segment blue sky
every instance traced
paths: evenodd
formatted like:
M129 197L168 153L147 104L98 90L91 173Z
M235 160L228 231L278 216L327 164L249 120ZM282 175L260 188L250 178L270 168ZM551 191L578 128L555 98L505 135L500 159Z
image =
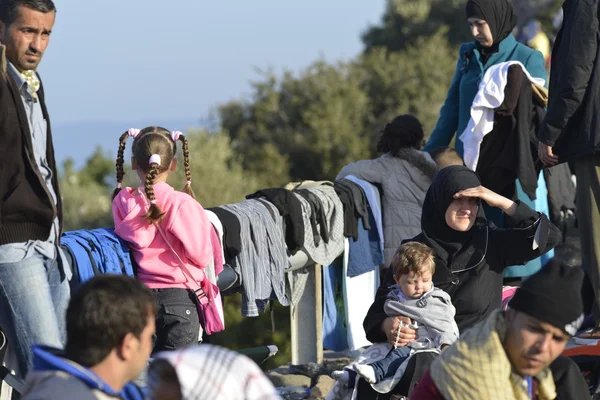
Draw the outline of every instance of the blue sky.
M154 123L176 120L195 121L207 116L210 109L220 103L249 94L249 81L257 77L255 68L274 67L277 72L285 68L298 70L320 57L330 61L351 58L361 51L360 33L370 25L379 22L386 0L236 0L106 0L100 1L78 0L55 0L58 11L50 45L40 67L53 126L58 127L82 123L113 123L150 120ZM55 143L61 144L61 132L55 129Z

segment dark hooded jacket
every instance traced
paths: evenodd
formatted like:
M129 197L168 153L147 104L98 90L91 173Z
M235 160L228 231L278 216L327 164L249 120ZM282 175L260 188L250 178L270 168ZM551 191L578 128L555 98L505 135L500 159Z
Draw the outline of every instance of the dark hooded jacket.
M559 162L570 162L584 156L600 153L600 64L598 60L600 41L599 5L597 0L566 0L563 5L564 15L563 25L557 36L552 53L552 64L549 91L549 99L546 117L538 135L541 142L553 147L553 151L559 158Z
M465 166L452 166L440 170L436 175L427 193L424 204L421 222L422 233L411 240L425 243L436 251L436 268L433 280L435 286L447 292L451 297L456 310L456 322L461 332L487 317L493 309L500 307L504 270L507 266L524 264L554 248L561 240L560 230L550 223L545 215L532 210L526 205L518 201L516 213L511 217L507 217L510 228L500 229L487 222L481 206L474 226L468 232L458 232L450 228L445 221L445 213L456 192L481 185L479 177ZM379 326L387 316L383 310L383 305L393 281L392 273L390 268L377 292L376 298L363 323L369 341L376 342L387 341L386 336ZM538 247L534 249L533 243L536 230Z

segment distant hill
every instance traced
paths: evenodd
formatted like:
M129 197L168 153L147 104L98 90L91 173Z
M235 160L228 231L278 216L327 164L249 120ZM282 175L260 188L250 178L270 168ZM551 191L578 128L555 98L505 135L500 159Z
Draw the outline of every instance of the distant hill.
M114 121L100 122L81 122L61 124L53 124L52 130L57 163L60 169L64 161L69 157L73 159L76 167L82 166L88 158L98 146L105 150L108 154L116 156L116 152L118 144L118 139L121 133L132 127L142 128L152 124L158 124L168 129L177 130L185 132L191 128L199 128L204 126L199 118L186 120L185 119L171 120L150 119L139 121L112 122Z

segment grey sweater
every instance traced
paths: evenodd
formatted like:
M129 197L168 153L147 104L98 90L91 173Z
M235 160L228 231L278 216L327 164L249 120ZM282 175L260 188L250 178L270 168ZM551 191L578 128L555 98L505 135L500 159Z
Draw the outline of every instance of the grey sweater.
M382 188L383 224L385 248L385 267L389 266L397 249L401 244L403 240L410 239L421 233L421 216L423 203L426 193L437 170L436 165L428 153L413 149L402 149L395 157L388 153L375 159L369 160L362 160L349 164L342 168L336 179L338 180L350 175L374 184L380 184Z
M403 316L408 317L417 322L417 340L409 344L409 346L416 349L431 348L437 348L444 344L452 345L458 338L459 334L458 327L454 319L455 313L455 309L448 294L442 290L434 287L433 289L418 299L407 298L396 284L389 294L384 306L384 310L388 316Z

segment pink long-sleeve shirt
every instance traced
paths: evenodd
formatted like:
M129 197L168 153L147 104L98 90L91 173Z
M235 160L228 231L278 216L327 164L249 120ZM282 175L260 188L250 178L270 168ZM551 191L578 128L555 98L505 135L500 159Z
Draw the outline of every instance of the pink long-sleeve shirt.
M138 279L151 288L188 288L187 280L172 252L156 227L142 216L147 212L149 203L143 194L137 189L127 187L120 191L113 201L112 208L116 234L129 243L138 266ZM161 226L172 246L198 283L205 279L203 270L213 260L213 252L211 240L214 231L202 206L188 194L174 190L171 186L164 182L154 184L154 191L157 204L165 214Z

